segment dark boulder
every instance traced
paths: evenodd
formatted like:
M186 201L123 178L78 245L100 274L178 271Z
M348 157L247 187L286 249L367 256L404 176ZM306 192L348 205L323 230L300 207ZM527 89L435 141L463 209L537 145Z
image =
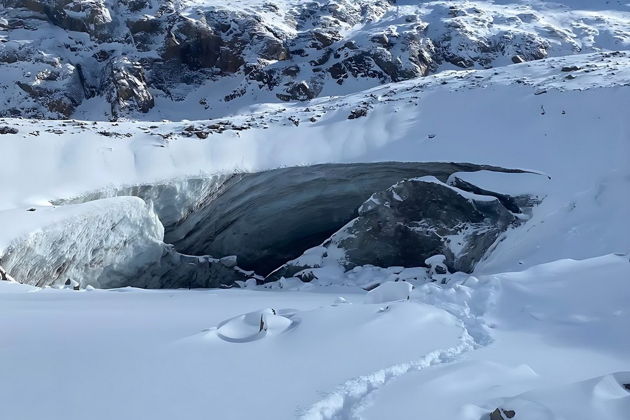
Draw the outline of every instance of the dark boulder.
M375 194L358 209L359 217L331 238L330 244L344 250L345 256L344 266L349 269L355 266L369 264L385 267L394 266L423 266L426 259L436 254L446 255L445 263L451 272L458 271L471 272L475 265L499 236L515 221L515 217L495 197L471 195L433 179L411 179L399 182L385 191Z
M490 415L490 420L507 420L513 418L516 414L517 413L513 410L507 410L499 408L498 408L491 412Z
M316 97L318 93L308 82L304 81L293 83L289 87L284 94L280 93L275 96L284 101L304 101L312 99Z
M340 265L346 270L363 265L374 265L382 267L400 266L409 267L429 266L435 269L436 274L459 271L470 272L504 231L517 222L517 218L494 196L473 194L446 184L432 177L405 179L384 191L374 194L358 208L358 216L334 234L320 246L307 251L300 257L286 264L268 276L268 281L295 275L306 268L315 268L329 264Z
M506 209L514 213L521 213L521 209L519 207L518 201L515 197L491 191L478 187L455 176L451 176L448 181L449 185L474 194L496 197Z

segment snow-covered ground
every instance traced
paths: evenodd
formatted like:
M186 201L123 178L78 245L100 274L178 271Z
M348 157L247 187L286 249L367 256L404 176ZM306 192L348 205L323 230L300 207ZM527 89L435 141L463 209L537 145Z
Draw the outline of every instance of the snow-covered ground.
M587 28L608 26L607 31L582 33L578 41L588 53L556 57L487 69L447 70L426 77L380 86L342 96L324 96L306 103L254 104L246 112L215 120L91 122L0 118L0 126L19 130L0 135L0 262L9 249L21 261L21 276L35 275L44 262L99 271L102 265L139 264L134 255L161 254L164 229L152 206L135 197L115 197L62 206L64 198L114 195L117 188L158 182L176 185L174 199L188 199L197 192L184 190L188 178L320 163L405 161L424 162L468 162L529 170L533 173L508 174L485 171L457 175L480 187L512 195L533 194L542 200L520 224L505 233L471 274L438 274L431 283L424 268L360 266L347 273L333 270L309 284L293 278L258 286L250 278L241 289L178 290L41 288L0 280L0 420L82 419L347 419L578 420L628 420L630 412L630 52L596 51L629 44L625 33L630 5L623 1L562 0L556 3L532 2L537 13L559 28L581 19ZM514 13L511 1L469 2L504 15ZM215 0L181 1L193 13L195 7L221 5ZM530 6L521 5L523 31L546 22L525 23ZM259 1L239 2L241 8L257 8Z
M0 400L5 418L25 419L58 418L83 419L139 418L238 419L248 418L305 419L358 418L374 419L449 418L479 420L498 407L516 411L519 419L625 419L630 408L630 393L623 385L630 383L629 335L630 263L628 256L611 255L579 261L562 260L520 272L471 277L445 284L417 284L409 300L390 292L381 295L393 301L374 301L358 288L310 288L306 290L178 290L150 291L135 289L93 290L78 292L0 283L0 311L2 322ZM238 316L272 307L277 315L269 316L267 334L258 334L261 311L247 317Z

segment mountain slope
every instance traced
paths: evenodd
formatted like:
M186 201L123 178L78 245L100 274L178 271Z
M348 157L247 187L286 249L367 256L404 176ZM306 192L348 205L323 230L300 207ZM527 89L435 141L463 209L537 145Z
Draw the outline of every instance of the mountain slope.
M3 0L4 9L0 12L0 60L5 70L0 78L3 106L0 115L105 120L128 116L143 119L203 119L221 117L261 103L306 100L321 96L347 94L386 83L416 78L449 69L468 68L488 68L549 57L608 50L627 49L630 44L630 10L621 2L607 2L607 9L594 12L585 4L522 2L472 2L468 1L392 2L381 0L299 2L274 0L231 3L208 1L77 1Z

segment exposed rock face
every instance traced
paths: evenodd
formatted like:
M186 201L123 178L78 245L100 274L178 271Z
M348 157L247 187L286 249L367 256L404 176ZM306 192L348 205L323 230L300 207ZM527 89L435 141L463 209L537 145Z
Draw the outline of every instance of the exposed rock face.
M5 269L0 266L0 280L5 281L14 281L14 279L9 275Z
M4 0L5 7L14 8L23 8L44 16L53 24L68 31L85 32L95 39L105 42L109 37L109 29L111 28L112 18L110 11L104 0L54 0L50 1L38 0Z
M34 53L34 60L37 64L38 72L28 72L22 80L16 81L15 85L20 91L14 92L15 96L23 98L23 102L16 108L5 109L7 114L13 116L22 115L24 109L29 110L29 114L39 117L49 115L59 118L69 118L85 97L82 85L78 67L45 56L42 52ZM6 53L10 55L10 50Z
M630 23L608 16L594 17L586 11L567 12L566 23L550 23L535 6L495 5L487 8L464 1L422 2L417 5L405 4L403 15L393 0L329 0L321 2L295 2L289 5L272 0L253 5L231 2L221 5L204 5L168 0L0 0L0 63L5 71L0 86L6 99L0 110L0 116L69 118L86 98L98 97L109 102L114 111L90 117L104 119L128 116L140 118L151 107L153 95L167 101L186 101L191 111L207 117L207 110L223 109L232 101L236 107L263 101L305 101L321 95L352 93L357 88L419 77L455 66L462 68L481 68L540 59L548 56L587 52L607 48L607 39L618 39L619 49L630 46Z
M503 194L483 189L461 179L456 176L453 176L448 179L447 183L454 187L474 194L493 197L497 198L506 209L514 213L521 213L521 210L519 206L518 199L505 194Z
M146 113L154 106L154 99L149 91L141 65L124 57L117 57L110 60L104 70L103 83L100 89L105 94L108 101L111 105L111 112L113 117L117 117L121 111L133 109Z
M475 265L503 232L518 219L495 197L487 195L476 195L450 186L431 176L404 180L381 192L374 194L358 208L358 216L324 242L322 246L313 249L269 275L268 280L292 276L308 268L317 268L330 263L340 265L346 270L363 265L370 264L382 267L399 266L409 267L445 265L451 272L459 271L471 272ZM441 254L440 262L433 264L431 257Z

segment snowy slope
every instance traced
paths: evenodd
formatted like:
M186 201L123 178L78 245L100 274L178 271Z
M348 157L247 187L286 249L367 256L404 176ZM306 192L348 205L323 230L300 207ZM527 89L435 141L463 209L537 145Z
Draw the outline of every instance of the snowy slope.
M630 150L628 121L630 69L629 55L605 53L543 60L536 63L512 65L500 69L443 73L416 81L398 83L355 95L318 100L309 106L276 107L274 111L219 120L173 123L132 123L42 122L4 119L4 123L19 130L18 134L4 134L0 146L3 155L13 157L0 168L2 178L14 181L0 184L3 209L26 208L104 188L239 171L257 171L281 166L336 162L411 161L466 161L541 171L550 177L519 175L524 184L520 191L547 197L535 210L532 221L516 230L478 269L500 270L515 269L568 257L582 258L629 250L626 217L630 205L627 196ZM481 186L497 184L507 192L496 174L486 179L474 178ZM355 109L367 109L365 118L346 119ZM203 140L187 131L188 126L208 136ZM581 68L565 72L562 68ZM1 220L11 224L10 217Z
M306 2L287 0L222 2L218 1L124 0L119 2L79 1L4 0L0 15L0 61L4 70L0 76L1 116L106 120L129 117L142 120L219 118L248 110L261 104L308 100L317 97L349 94L387 83L407 80L450 69L489 68L559 56L628 49L630 42L630 8L622 1L593 2L471 1L433 1L333 0Z
M58 14L42 9L39 1L1 0L0 19L0 262L17 281L55 287L38 287L0 279L0 420L82 419L386 419L449 418L467 420L627 420L630 409L630 85L630 4L624 0L377 1L218 0L58 1L48 3ZM308 284L296 276L262 284L262 277L240 269L232 255L183 255L166 242L165 227L180 224L246 174L272 169L323 164L376 162L467 162L510 170L460 171L434 184L449 188L456 177L482 189L531 200L485 254L472 273L447 273L441 254L429 258L422 267L363 265L346 271L333 254ZM92 287L198 285L196 266L212 280L228 271L233 289L96 289ZM291 202L268 176L251 187L277 201ZM299 248L299 261L323 260L326 246ZM339 193L320 196L340 205ZM482 194L474 198L496 202L496 197Z

